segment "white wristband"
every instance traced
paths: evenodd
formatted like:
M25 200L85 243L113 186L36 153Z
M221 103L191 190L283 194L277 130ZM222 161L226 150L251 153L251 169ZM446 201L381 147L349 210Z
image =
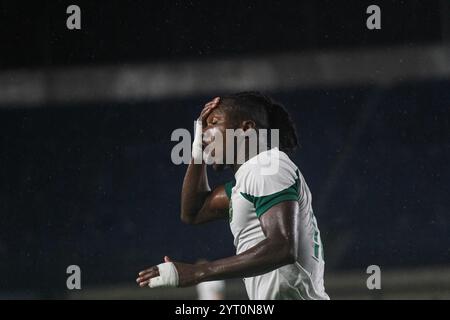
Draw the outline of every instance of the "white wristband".
M192 157L193 159L195 164L202 164L203 158L203 148L202 143L203 145L202 126L202 121L198 120L197 120L195 124L195 128L194 139L192 147Z
M172 262L167 262L158 265L159 273L160 275L157 277L151 278L148 285L150 288L165 287L177 287L179 282L178 272L175 266Z

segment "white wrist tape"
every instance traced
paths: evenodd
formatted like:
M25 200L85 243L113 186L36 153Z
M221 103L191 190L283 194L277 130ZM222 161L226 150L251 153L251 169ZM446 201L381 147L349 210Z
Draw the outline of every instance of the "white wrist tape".
M194 139L192 147L192 157L194 161L195 164L201 164L203 160L203 150L202 143L203 145L202 126L202 122L198 119L195 124L195 128Z
M160 276L153 278L151 278L148 285L150 288L165 287L177 287L179 282L178 272L177 271L175 265L171 262L167 262L158 265L159 272Z

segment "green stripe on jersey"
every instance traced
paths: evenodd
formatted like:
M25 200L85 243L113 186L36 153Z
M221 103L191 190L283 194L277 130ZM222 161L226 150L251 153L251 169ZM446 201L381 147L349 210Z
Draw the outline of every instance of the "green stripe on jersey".
M249 201L254 204L255 209L257 217L260 217L272 207L282 202L287 201L299 201L298 186L299 180L297 179L295 183L289 187L285 189L270 195L257 197L247 194L241 192L242 196Z
M229 200L230 199L231 199L232 188L235 186L236 181L234 180L227 182L224 186L226 194Z

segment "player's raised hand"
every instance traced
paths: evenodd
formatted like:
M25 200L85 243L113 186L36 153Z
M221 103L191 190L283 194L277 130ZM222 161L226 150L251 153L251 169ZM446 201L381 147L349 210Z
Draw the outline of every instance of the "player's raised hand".
M195 131L194 140L192 146L192 157L195 164L203 164L203 144L204 144L202 132L207 125L206 120L211 113L219 104L220 98L216 97L211 101L206 104L202 110L196 122L195 127Z
M199 118L197 120L202 122L202 126L205 127L206 125L206 120L212 111L218 106L220 101L220 97L217 97L210 101L211 102L206 103L200 114Z

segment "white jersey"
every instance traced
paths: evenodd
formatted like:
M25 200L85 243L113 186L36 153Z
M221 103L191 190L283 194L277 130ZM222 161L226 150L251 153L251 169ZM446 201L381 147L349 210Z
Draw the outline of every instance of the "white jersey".
M329 299L324 288L324 257L320 234L312 208L312 197L309 189L299 170L286 154L276 148L261 153L244 163L235 174L235 180L226 184L225 189L230 201L229 215L230 225L234 238L234 243L238 254L250 249L266 238L262 230L259 218L273 206L284 201L298 201L300 209L299 214L300 229L298 243L298 260L293 264L287 265L265 274L244 279L246 289L250 299L264 300L275 299Z

